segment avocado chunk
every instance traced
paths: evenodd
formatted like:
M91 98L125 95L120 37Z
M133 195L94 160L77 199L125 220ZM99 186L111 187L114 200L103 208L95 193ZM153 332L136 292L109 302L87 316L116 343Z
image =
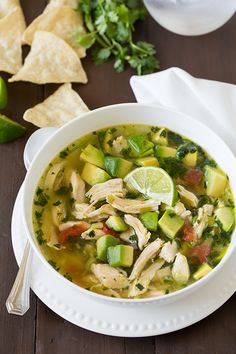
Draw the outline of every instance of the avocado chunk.
M187 167L195 167L197 163L197 159L198 155L197 151L196 151L192 153L191 152L187 153L183 159L182 160L183 164Z
M184 224L184 220L179 216L172 211L174 210L167 209L161 218L158 223L163 232L170 238L174 238L180 230Z
M118 245L120 242L121 241L117 238L111 235L107 234L99 238L96 243L97 251L97 258L102 261L107 262L107 251L109 247Z
M102 183L105 182L111 178L105 171L98 167L87 162L85 164L81 175L82 179L90 185L92 186L98 183Z
M234 223L235 219L235 217L233 209L229 207L219 207L215 212L216 219L219 221L222 226L223 230L227 232L230 231Z
M84 150L83 148L81 155L80 153L80 158L84 161L88 162L103 169L105 169L104 158L103 152L97 148L90 144L89 145L88 144Z
M223 196L227 181L227 177L224 173L224 172L214 167L210 166L206 166L205 171L206 195L214 197L218 197Z
M149 141L145 135L135 135L128 138L128 143L131 148L131 155L134 157L144 157L152 154L154 145L151 141Z
M127 225L124 221L120 216L111 216L107 219L106 224L110 229L111 229L115 231L120 232L126 231L128 230L128 226Z
M161 128L158 132L154 133L151 138L153 143L163 145L167 145L168 143L167 132L165 128Z
M146 157L137 159L134 161L135 165L142 167L148 166L152 166L159 167L159 163L157 159L155 157L151 156L150 157Z
M206 263L203 263L193 275L193 278L196 280L198 280L208 274L212 269L213 268Z
M158 212L146 212L142 214L141 213L139 217L144 226L150 231L157 231L158 221Z
M118 267L130 267L133 263L133 255L134 253L133 248L132 246L124 245L116 245L118 246L110 247L108 248L107 255L108 261L111 266Z
M105 158L105 167L108 173L113 177L117 177L122 178L126 176L129 173L133 166L133 163L129 161L119 157L107 156Z
M0 144L7 143L16 139L24 135L26 131L26 128L12 120L3 115L0 114Z
M103 142L103 146L104 152L108 154L112 154L112 149L113 135L110 129L108 129L105 134L105 136Z
M176 153L176 149L174 148L169 147L160 145L156 145L155 150L155 156L158 158L162 158L175 157Z

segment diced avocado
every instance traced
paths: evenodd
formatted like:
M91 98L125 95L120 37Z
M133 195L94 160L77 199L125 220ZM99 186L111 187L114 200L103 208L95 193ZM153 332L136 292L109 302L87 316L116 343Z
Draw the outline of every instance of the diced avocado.
M214 197L218 197L223 196L227 181L227 177L223 172L218 169L214 167L208 166L206 166L205 171L206 192L207 195Z
M108 173L113 177L117 177L122 178L126 176L129 173L133 166L133 163L129 161L119 157L107 156L105 158L105 167Z
M168 143L167 132L165 128L161 128L158 132L154 133L151 138L153 143L163 145L167 145Z
M221 224L224 231L229 232L232 227L234 223L235 219L234 211L232 208L228 207L220 207L215 211L215 215L217 219Z
M0 113L0 144L7 143L16 139L24 135L26 131L26 128L14 121L8 118L4 115L1 115Z
M198 152L196 151L194 152L190 152L186 154L182 160L183 164L188 167L195 167L197 163Z
M147 212L139 215L141 216L139 217L144 226L150 231L157 231L158 221L158 212Z
M108 261L111 266L118 267L130 267L133 263L133 247L126 245L116 245L118 246L110 247L108 248L107 255Z
M109 247L118 245L120 242L121 241L117 238L111 235L107 234L99 238L96 243L97 251L97 258L105 262L107 261L107 251Z
M115 231L120 232L126 231L128 230L128 226L127 225L124 221L120 216L111 216L107 219L106 224L110 229L111 229Z
M174 148L169 147L160 145L156 145L155 150L155 154L157 158L162 158L175 157L176 153L176 149Z
M158 223L163 232L169 237L172 238L174 238L180 230L184 224L184 220L179 216L174 213L173 210L167 209L161 218Z
M90 144L89 145L88 144L84 150L83 148L81 155L80 153L80 158L85 161L90 163L94 165L104 169L105 167L104 160L104 156L102 151Z
M131 155L134 157L144 157L149 155L153 153L153 149L154 145L151 141L149 141L145 135L133 135L135 136L130 136L128 139L128 143L131 148Z
M145 166L152 166L159 167L159 163L157 159L155 157L152 156L148 157L140 158L134 161L134 163L138 166L144 167Z
M208 274L212 269L213 268L206 263L203 263L193 275L193 278L196 280L198 280Z
M113 135L110 129L108 129L105 134L105 136L103 142L103 146L104 152L108 154L112 154L112 149Z
M93 186L94 185L98 183L102 183L110 179L111 177L103 170L98 167L87 162L88 163L85 163L81 176L84 181Z

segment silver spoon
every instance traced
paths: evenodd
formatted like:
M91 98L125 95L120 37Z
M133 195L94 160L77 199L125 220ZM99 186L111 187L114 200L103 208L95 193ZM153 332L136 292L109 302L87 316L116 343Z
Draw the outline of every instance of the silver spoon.
M30 295L31 267L33 252L29 242L27 240L23 255L18 272L11 290L9 295L6 301L6 306L8 313L18 315L24 315L28 310L30 306ZM26 169L28 169L34 157L41 147L46 140L55 132L56 128L44 128L39 130L32 134L27 143L25 147L24 154L24 161Z

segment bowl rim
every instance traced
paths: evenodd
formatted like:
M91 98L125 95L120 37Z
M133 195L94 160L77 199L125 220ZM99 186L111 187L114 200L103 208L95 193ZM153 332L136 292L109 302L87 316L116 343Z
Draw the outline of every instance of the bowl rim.
M22 209L23 222L27 235L27 237L33 250L45 266L53 272L53 274L59 277L68 285L85 296L91 296L94 300L107 301L119 304L141 304L155 302L161 302L176 298L185 296L199 288L208 282L221 269L232 254L236 247L236 242L235 242L229 250L229 247L233 240L236 241L236 227L233 229L231 236L231 241L224 256L218 264L206 275L202 278L183 288L171 293L149 298L140 298L136 299L130 298L117 298L108 296L90 291L68 280L51 266L43 255L36 243L34 234L32 235L29 229L26 214L27 205L26 204L27 184L30 183L31 170L35 168L35 164L40 157L44 148L50 145L54 139L58 134L69 126L74 124L78 121L86 119L86 118L99 112L115 109L121 107L140 107L149 109L152 108L158 108L164 111L181 116L185 119L191 120L193 124L197 125L202 129L206 130L220 142L220 144L224 146L228 153L236 162L236 158L231 150L218 134L217 134L210 128L201 122L189 115L158 104L132 103L120 103L105 106L92 110L68 122L54 132L52 134L42 145L40 149L35 156L25 177L23 192L23 211ZM73 143L74 140L70 142Z

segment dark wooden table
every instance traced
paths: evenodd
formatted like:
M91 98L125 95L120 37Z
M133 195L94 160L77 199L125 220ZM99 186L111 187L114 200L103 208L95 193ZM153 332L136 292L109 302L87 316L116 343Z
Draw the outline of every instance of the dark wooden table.
M0 354L75 354L140 354L199 354L203 353L210 354L236 353L236 294L226 304L209 317L190 327L171 334L140 339L125 339L100 335L77 327L62 319L45 306L35 295L31 293L31 307L27 314L21 318L8 314L5 308L5 301L13 283L17 271L17 267L12 249L10 229L11 215L15 198L26 172L23 163L22 155L25 143L30 135L35 129L32 125L26 124L28 131L25 137L13 143L0 146L0 286ZM138 26L138 37L152 42L156 44L162 69L177 66L186 70L195 76L228 82L236 85L236 50L235 39L236 15L224 27L211 34L199 37L184 37L173 34L160 27L150 18ZM83 62L88 73L89 81L87 85L78 85L74 86L91 109L109 104L135 101L129 85L129 79L132 73L129 69L121 74L115 73L110 62L100 67L95 67L88 56ZM27 83L8 84L10 98L8 107L5 113L20 122L24 111L40 101L54 91L55 85L39 86ZM40 13L46 4L46 0L21 0L28 23Z

